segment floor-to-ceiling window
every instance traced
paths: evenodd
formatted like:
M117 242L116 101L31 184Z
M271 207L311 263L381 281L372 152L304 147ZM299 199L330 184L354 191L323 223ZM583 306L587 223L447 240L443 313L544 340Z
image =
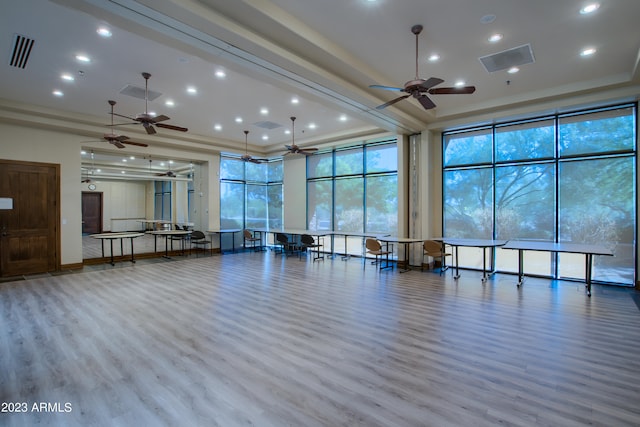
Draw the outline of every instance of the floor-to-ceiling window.
M534 240L603 244L614 249L615 257L596 257L593 280L632 285L635 279L636 182L636 104L627 104L477 128L443 133L443 235L450 237L463 237ZM526 253L525 273L560 278L584 279L584 255L532 253ZM516 251L500 250L497 256L497 268L501 271L517 271L517 255ZM472 268L481 267L481 253L478 249L460 248L460 265Z
M222 157L220 167L220 224L222 229L239 228L274 228L282 226L283 210L282 182L283 174L282 159L261 163L245 162L240 159L231 157Z
M322 153L307 157L307 225L309 229L328 230L348 232L375 232L397 234L397 146L395 141L380 141L373 143L353 146ZM345 239L334 239L336 252L360 254L360 245L355 243L362 238L354 238L353 244L346 243L349 248L344 249Z

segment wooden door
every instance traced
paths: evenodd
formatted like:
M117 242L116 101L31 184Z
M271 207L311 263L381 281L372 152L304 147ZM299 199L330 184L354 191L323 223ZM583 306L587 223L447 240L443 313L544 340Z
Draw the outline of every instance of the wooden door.
M86 234L94 234L102 232L102 213L103 209L102 205L103 197L102 199L103 193L99 192L82 192L82 232Z
M60 174L60 165L53 164L0 160L0 197L13 198L13 208L9 210L0 210L0 276L10 276L39 273L60 270L60 192L59 188Z

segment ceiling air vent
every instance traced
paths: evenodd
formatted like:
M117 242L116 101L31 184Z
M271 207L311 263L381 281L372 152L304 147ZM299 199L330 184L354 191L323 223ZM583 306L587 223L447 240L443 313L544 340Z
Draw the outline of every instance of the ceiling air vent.
M505 70L513 67L535 62L530 44L526 44L518 47L507 50L494 54L481 57L479 59L482 63L487 71L491 73L496 71Z
M10 66L25 69L34 44L34 40L18 34L14 34L13 50L9 64Z
M279 124L274 122L268 121L260 121L252 124L257 127L270 130L281 127L283 126Z
M145 100L145 88L132 85L128 84L118 93L130 96L140 99ZM152 101L156 99L162 95L162 93L150 90L148 90L148 101Z

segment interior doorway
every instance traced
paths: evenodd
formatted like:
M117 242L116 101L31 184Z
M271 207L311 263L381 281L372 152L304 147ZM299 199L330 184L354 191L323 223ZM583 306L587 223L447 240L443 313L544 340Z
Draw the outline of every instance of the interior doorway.
M12 199L12 209L0 209L0 276L12 276L41 273L60 270L60 165L55 164L0 160L0 197Z
M102 233L102 228L103 218L102 214L103 210L103 192L82 192L82 197L81 201L82 207L82 234L91 234Z

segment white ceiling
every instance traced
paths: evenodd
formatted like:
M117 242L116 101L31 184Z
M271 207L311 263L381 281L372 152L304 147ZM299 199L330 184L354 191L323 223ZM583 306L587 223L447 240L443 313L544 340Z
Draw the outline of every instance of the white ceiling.
M260 156L279 155L290 141L291 115L296 117L296 144L316 147L338 139L363 139L387 131L407 134L473 117L505 116L523 106L618 89L636 98L639 92L640 0L600 0L601 7L591 15L578 14L587 0L540 0L524 2L509 0L313 0L54 0L23 0L4 2L0 16L0 44L5 60L0 66L0 110L31 111L35 121L45 117L73 123L87 142L108 131L108 99L116 100L115 112L129 116L144 112L145 101L119 93L127 84L144 87L142 72L150 72L149 89L163 94L149 105L149 110L172 117L165 123L188 127L187 134L161 128L155 136L147 136L138 125L117 127L117 132L149 144L148 148L129 147L119 151L105 142L83 144L97 150L130 152L144 158L160 148L181 147L194 152L211 150L243 154L245 129L249 131L249 151ZM478 88L473 95L431 95L437 107L427 112L411 97L381 111L375 107L401 94L368 87L373 84L400 86L415 77L415 39L410 30L415 23L424 25L419 47L419 78L440 77L446 81L439 86L452 86L459 78ZM521 66L519 73L487 72L478 58L525 44L531 44L535 62ZM8 65L15 33L36 40L26 69L20 69ZM96 35L98 25L107 25L114 34L109 40ZM91 56L91 64L81 64L73 59L78 52ZM586 47L596 47L596 55L584 58L579 52ZM495 45L486 40L495 31L505 36ZM281 126L271 130L254 125L264 120ZM65 72L73 73L75 82L63 82L59 76ZM436 63L427 62L428 55L437 52L442 58ZM214 77L219 68L227 72L224 80ZM188 85L197 87L197 96L185 92ZM62 98L51 96L54 88L65 92ZM492 23L481 22L485 15L496 15ZM163 104L168 98L176 103L172 108ZM291 105L291 97L299 97L299 105ZM260 108L268 108L268 114L261 115ZM215 123L223 126L221 131L214 130Z

